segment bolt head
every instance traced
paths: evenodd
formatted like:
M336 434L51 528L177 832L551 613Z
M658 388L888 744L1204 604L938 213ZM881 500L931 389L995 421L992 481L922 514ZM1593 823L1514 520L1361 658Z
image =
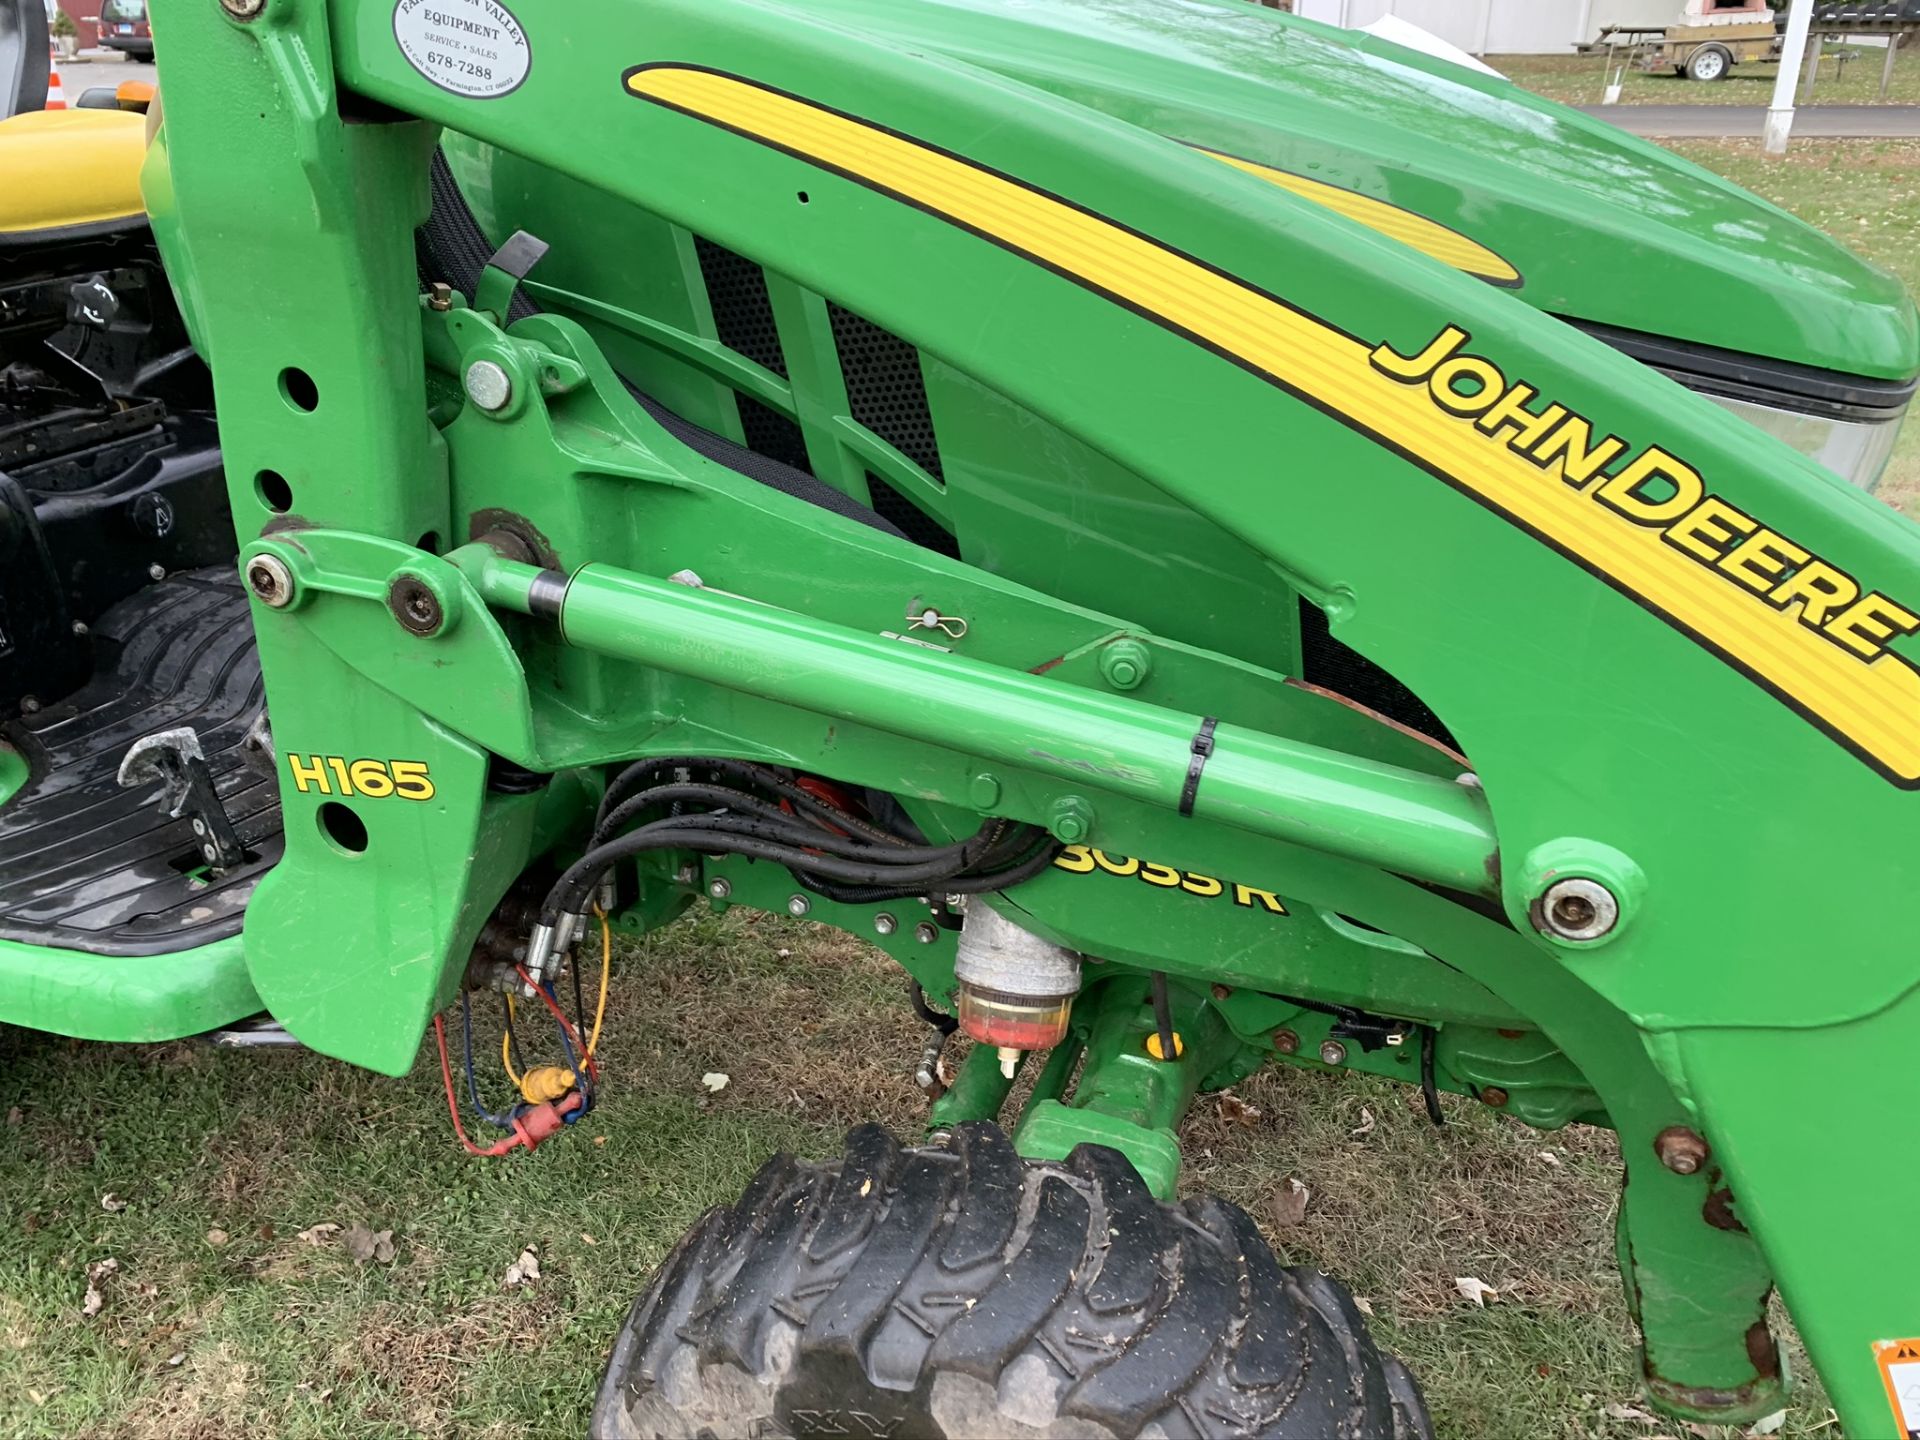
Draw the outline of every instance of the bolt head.
M1092 807L1082 797L1071 795L1062 797L1054 803L1049 812L1049 829L1056 839L1065 844L1074 844L1086 841L1091 836L1093 821Z
M266 0L220 0L221 8L228 14L236 19L249 20L256 18L264 9Z
M74 636L84 638L90 633L90 627L83 621L76 620L72 623L71 630Z
M391 612L405 630L418 636L429 637L441 631L446 617L440 599L426 582L414 575L401 575L391 583L388 594L388 605Z
M1102 676L1112 688L1123 691L1129 691L1139 687L1148 677L1151 666L1150 654L1144 645L1132 638L1123 638L1110 643L1101 651L1098 662Z
M510 403L513 393L512 381L505 369L493 360L478 360L469 365L464 373L464 383L467 396L481 410L492 414L501 410Z
M1300 1047L1300 1038L1294 1031L1282 1028L1273 1034L1273 1044L1278 1053L1289 1055L1296 1054Z
M253 595L269 608L283 608L292 602L294 589L292 576L285 563L273 554L259 554L249 561L246 570L246 580Z
M874 917L873 924L875 932L882 936L890 936L896 932L898 924L896 917L892 914L883 912Z
M1489 1086L1481 1089L1479 1098L1488 1106L1497 1108L1506 1106L1510 1098L1509 1092L1504 1088L1496 1086Z
M165 580L167 573L166 568L157 562L149 564L147 571L150 578L155 581Z
M725 877L719 877L710 882L707 888L710 896L717 900L725 900L730 896L731 890L730 882Z
M915 937L918 942L924 944L933 944L939 937L939 928L931 922L922 922L915 926Z
M1330 1066L1344 1065L1347 1057L1347 1048L1341 1041L1327 1038L1320 1046L1319 1053L1322 1062Z
M786 908L789 914L796 918L803 917L809 913L811 906L809 899L803 895L795 894L789 898Z
M1232 993L1231 987L1221 983L1214 983L1211 987L1211 995L1216 1000L1224 1000L1230 997Z
M445 313L452 309L452 287L445 281L435 281L429 285L427 305L430 310L439 313Z
M1664 1167L1677 1174L1690 1175L1697 1173L1705 1164L1710 1154L1710 1148L1704 1138L1691 1129L1681 1126L1672 1126L1663 1130L1655 1137L1654 1146L1656 1156Z
M1545 933L1557 939L1576 942L1596 940L1610 933L1620 920L1619 902L1611 891L1597 881L1576 876L1557 880L1544 891L1536 907L1536 925Z

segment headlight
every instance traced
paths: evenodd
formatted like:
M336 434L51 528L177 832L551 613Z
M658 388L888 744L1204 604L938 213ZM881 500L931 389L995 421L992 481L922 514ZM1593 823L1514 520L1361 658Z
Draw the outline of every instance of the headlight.
M1829 469L1840 478L1871 493L1877 488L1892 452L1907 409L1904 405L1885 418L1849 420L1798 412L1703 391L1712 400Z
M1890 457L1917 384L1852 375L1584 322L1573 322L1586 332L1667 375L1818 462L1845 481L1871 493L1877 487Z

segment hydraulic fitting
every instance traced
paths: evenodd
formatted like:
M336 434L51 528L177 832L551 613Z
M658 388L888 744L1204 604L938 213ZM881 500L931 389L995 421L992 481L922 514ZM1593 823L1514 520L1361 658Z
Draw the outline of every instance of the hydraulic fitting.
M962 1028L979 1043L997 1048L1003 1075L1011 1076L1023 1051L1051 1048L1065 1040L1072 1003L1080 987L1080 961L1078 955L1028 932L977 897L968 905L956 952L955 975L958 982L958 1017Z

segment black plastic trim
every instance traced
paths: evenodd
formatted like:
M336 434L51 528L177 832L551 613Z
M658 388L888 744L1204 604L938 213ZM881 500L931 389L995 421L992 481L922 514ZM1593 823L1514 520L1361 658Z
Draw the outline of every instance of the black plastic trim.
M1899 382L1854 375L1566 317L1557 317L1585 333L1699 391L1830 419L1872 423L1894 419L1907 405L1920 385L1920 376Z

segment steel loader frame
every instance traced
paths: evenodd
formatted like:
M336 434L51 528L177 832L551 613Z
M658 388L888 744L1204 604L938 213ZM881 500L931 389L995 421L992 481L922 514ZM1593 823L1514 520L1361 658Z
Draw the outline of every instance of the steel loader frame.
M1920 961L1903 915L1920 839L1920 532L1780 444L1524 303L1185 147L1008 80L753 0L616 0L499 15L527 70L510 93L474 99L427 80L400 48L393 4L343 0L155 0L167 63L164 127L147 165L147 199L196 342L210 359L281 770L287 852L249 906L244 963L262 1002L315 1049L400 1073L504 889L543 853L578 841L605 765L655 755L751 757L898 794L929 834L964 835L990 814L1046 825L1068 847L1051 871L993 902L1033 931L1102 960L1017 1132L1027 1153L1060 1155L1085 1138L1120 1146L1164 1194L1179 1162L1171 1131L1190 1098L1269 1059L1419 1075L1545 1124L1598 1119L1618 1129L1628 1172L1618 1243L1653 1397L1679 1414L1731 1420L1775 1409L1786 1381L1765 1313L1776 1278L1851 1435L1890 1428L1877 1343L1920 1333L1920 1256L1899 1229L1920 1191L1908 1096L1920 1026ZM470 295L422 300L411 248L439 126L546 168L620 226L669 221L768 266L797 305L843 304L1127 469L1253 556L1273 602L1218 607L1218 645L1159 637L1123 613L1111 574L1036 589L808 506L701 458L635 405L605 355L609 334L693 356L787 408L792 390L662 322L528 279L544 313L506 325L519 267L502 260ZM1472 766L1294 683L1261 639L1300 594L1443 716ZM785 909L793 884L773 866L689 855L650 862L622 924L642 930L705 898ZM952 932L816 898L810 913L883 944L935 996L952 989ZM1186 1054L1147 1057L1149 972L1169 975ZM935 1123L998 1112L1005 1084L974 1063L936 1110ZM903 617L930 608L968 623L942 650L902 642ZM462 403L463 376L485 361L496 404ZM851 469L871 437L849 421L838 428Z

